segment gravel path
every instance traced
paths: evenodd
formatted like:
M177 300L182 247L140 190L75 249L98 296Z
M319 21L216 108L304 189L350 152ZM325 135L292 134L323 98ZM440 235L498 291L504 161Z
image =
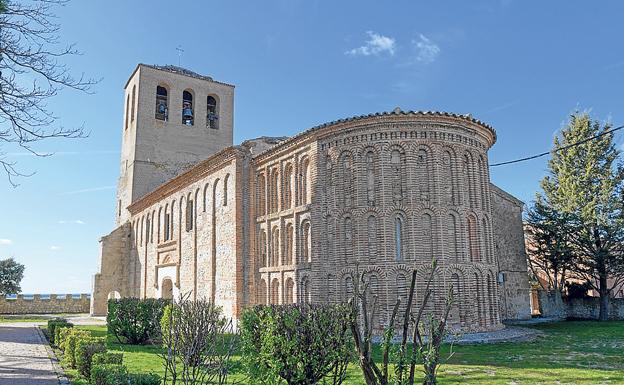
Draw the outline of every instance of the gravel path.
M47 345L34 323L21 323L0 323L0 385L59 385L59 380L53 364L46 348Z

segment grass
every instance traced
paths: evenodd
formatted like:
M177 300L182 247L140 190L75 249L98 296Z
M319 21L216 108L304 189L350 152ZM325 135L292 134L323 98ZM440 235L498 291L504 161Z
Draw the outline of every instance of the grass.
M37 317L36 316L30 317L1 317L0 315L0 323L12 323L19 322L46 323L48 319L47 318Z
M453 347L453 356L440 369L440 384L483 384L492 385L565 384L586 385L609 384L624 384L624 321L603 322L581 321L570 321L537 325L533 327L544 332L544 337L532 342L487 344ZM160 359L157 355L161 348L154 346L120 345L113 336L107 335L108 350L124 353L124 362L131 372L153 372L162 374L162 367ZM363 385L360 369L355 365L351 365L345 385ZM98 336L107 336L106 326L80 326ZM86 381L77 378L76 372L70 370L68 374L72 377L71 385L87 385ZM234 378L242 380L246 377L240 371L234 374ZM445 346L445 354L448 355L450 346ZM246 381L245 384L253 384L253 381ZM379 347L375 352L379 356Z

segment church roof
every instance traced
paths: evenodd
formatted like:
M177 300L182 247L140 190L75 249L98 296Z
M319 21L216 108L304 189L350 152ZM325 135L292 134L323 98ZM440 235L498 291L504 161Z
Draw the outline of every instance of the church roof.
M284 145L318 130L345 123L356 122L377 117L392 116L412 116L435 117L449 117L464 120L482 127L491 132L493 139L493 144L496 140L497 136L495 129L491 126L475 118L470 114L458 114L441 111L423 111L413 110L403 111L398 106L395 110L360 115L339 119L314 126L295 135L284 140L272 147L258 154L255 157L261 156L270 151L275 150L276 146Z

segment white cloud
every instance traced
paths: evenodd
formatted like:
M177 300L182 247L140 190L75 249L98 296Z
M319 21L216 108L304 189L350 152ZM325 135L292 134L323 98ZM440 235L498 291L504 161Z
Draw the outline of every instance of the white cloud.
M57 246L54 246L54 245L50 247L50 250L53 251L57 251L61 250L61 247Z
M9 245L13 244L13 241L9 239L0 239L0 245Z
M85 222L81 220L77 219L75 220L59 220L58 223L61 224L77 224L81 225L85 224Z
M72 195L84 193L92 192L115 189L116 186L112 185L108 185L110 186L105 186L88 188L77 190L66 192L61 193L58 195Z
M416 61L421 62L426 64L431 63L435 61L439 55L441 51L439 46L433 42L428 38L422 34L420 34L418 39L412 40L412 44L413 44L416 50Z
M373 55L376 56L384 54L394 55L396 48L396 40L391 37L381 35L372 31L366 31L369 38L362 46L346 51L344 54L356 56L369 56Z

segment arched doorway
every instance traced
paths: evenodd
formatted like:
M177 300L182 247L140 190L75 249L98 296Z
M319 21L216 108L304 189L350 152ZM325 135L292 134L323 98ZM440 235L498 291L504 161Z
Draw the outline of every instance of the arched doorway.
M170 278L166 278L162 280L161 291L161 298L170 300L173 299L173 284L171 279Z
M117 291L112 291L108 293L108 299L121 299L121 296L119 292Z

